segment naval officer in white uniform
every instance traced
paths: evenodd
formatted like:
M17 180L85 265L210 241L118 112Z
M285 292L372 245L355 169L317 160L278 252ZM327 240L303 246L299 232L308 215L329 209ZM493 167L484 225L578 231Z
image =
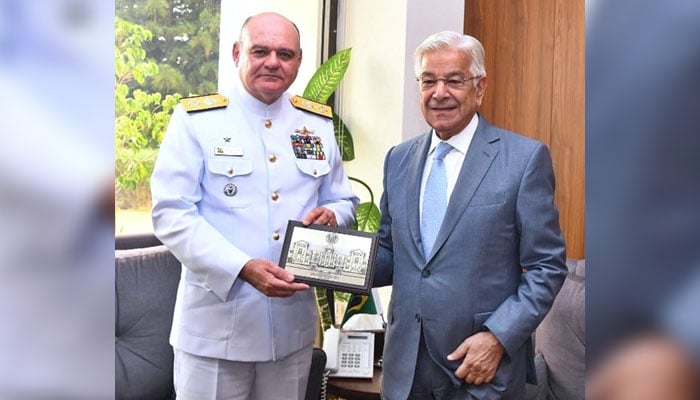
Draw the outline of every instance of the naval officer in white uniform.
M345 227L352 225L357 199L343 170L328 107L288 95L286 91L295 79L302 59L298 30L292 22L279 14L263 13L250 18L244 23L239 40L233 47L233 58L239 70L240 82L227 93L186 99L175 109L160 150L151 181L153 204L152 215L156 235L183 264L183 275L179 287L170 341L175 350L174 380L178 399L204 400L209 399L302 399L306 390L317 316L314 292L305 284L293 282L293 275L278 266L288 220Z

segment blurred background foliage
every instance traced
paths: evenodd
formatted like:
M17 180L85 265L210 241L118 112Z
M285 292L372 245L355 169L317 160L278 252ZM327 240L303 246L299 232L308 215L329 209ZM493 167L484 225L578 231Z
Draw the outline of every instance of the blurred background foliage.
M157 153L174 107L182 97L212 93L217 90L219 50L220 0L116 0L115 37L115 186L117 207L124 209L142 209L150 207L149 180Z

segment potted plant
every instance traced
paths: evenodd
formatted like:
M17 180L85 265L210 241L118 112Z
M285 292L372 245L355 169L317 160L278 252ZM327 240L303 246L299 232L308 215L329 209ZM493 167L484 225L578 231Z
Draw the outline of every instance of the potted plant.
M351 47L338 52L321 65L308 82L303 94L306 99L325 104L337 88L349 65L351 54ZM367 232L375 232L379 229L380 217L380 211L374 201L374 194L370 187L363 181L355 177L349 177L349 179L360 184L369 192L370 200L359 204L357 208L354 229ZM341 118L333 111L334 134L339 147L343 161L350 161L355 158L354 149L354 144L351 133ZM315 289L318 304L322 331L326 331L333 323L328 300L325 289ZM335 292L335 298L346 303L350 298L350 294L346 293Z

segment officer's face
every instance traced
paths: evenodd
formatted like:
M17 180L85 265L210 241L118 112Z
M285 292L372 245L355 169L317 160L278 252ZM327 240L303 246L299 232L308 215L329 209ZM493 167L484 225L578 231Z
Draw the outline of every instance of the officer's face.
M270 104L277 100L290 86L296 78L302 58L298 34L294 26L281 16L274 14L262 14L251 19L243 30L241 41L234 44L233 51L234 62L239 69L240 78L247 91L253 96L266 104Z
M426 122L433 128L441 139L446 140L462 131L468 124L481 105L486 87L486 77L475 77L469 72L472 61L470 56L463 52L448 48L427 52L422 59L419 77L427 77L437 83L427 89L419 82L419 87L421 98L421 108ZM462 85L449 85L449 80L460 79L465 83ZM476 80L476 85L472 82Z

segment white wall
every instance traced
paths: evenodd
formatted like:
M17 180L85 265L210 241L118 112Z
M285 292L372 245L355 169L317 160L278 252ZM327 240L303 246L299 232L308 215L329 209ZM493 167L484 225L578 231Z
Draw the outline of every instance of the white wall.
M293 1L281 0L261 0L251 1L221 0L221 25L219 75L218 91L225 91L237 77L238 71L233 62L232 55L233 43L238 39L241 26L247 17L258 13L270 11L280 13L294 22L300 30L301 44L303 58L301 67L295 83L290 87L290 92L296 94L302 94L306 84L320 64L320 51L322 20L322 0L297 0Z

